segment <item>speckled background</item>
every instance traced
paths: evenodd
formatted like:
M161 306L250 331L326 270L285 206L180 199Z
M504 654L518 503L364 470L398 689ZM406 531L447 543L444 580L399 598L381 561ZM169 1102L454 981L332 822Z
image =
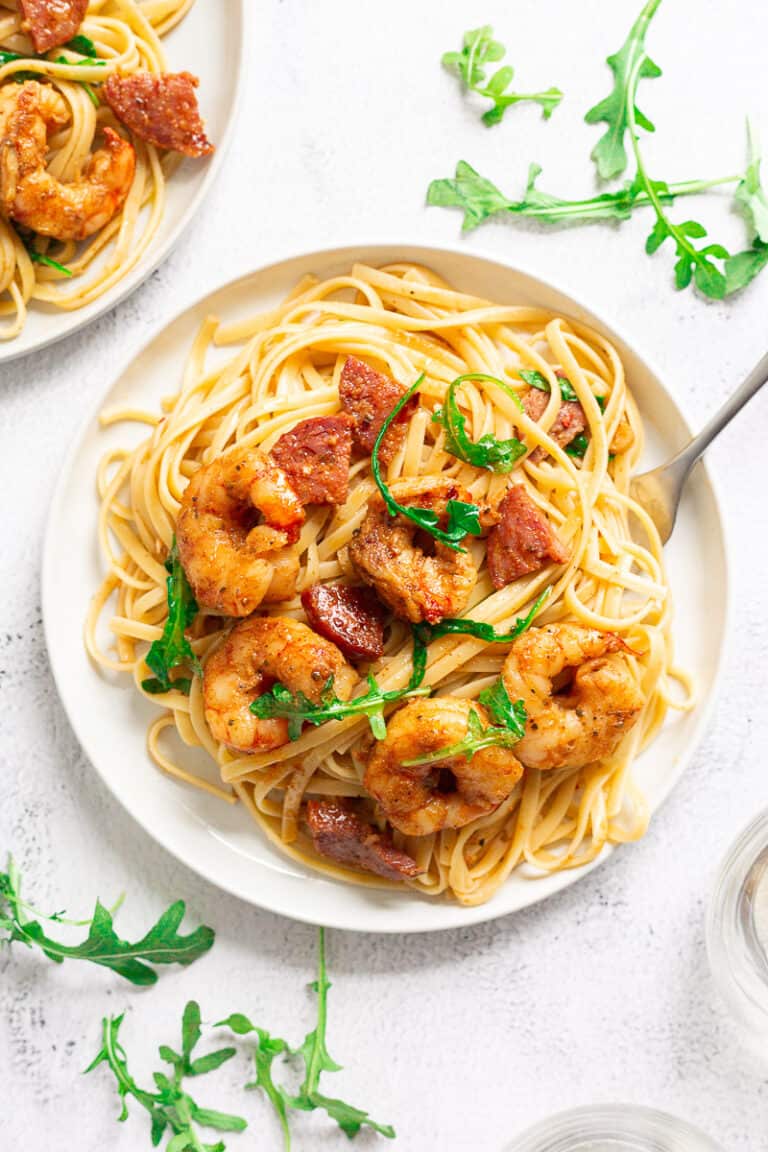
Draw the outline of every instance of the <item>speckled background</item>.
M144 1114L118 1127L116 1096L107 1074L79 1075L96 1051L101 1014L126 1009L125 1040L138 1073L148 1074L155 1044L174 1041L182 1004L195 995L209 1021L238 1009L297 1042L314 1017L304 987L314 968L315 932L227 898L178 864L141 832L107 794L80 750L57 699L46 659L38 592L41 546L50 493L70 441L122 360L155 325L214 284L288 251L357 239L455 242L459 216L422 207L426 184L465 157L511 192L521 189L529 160L544 164L544 187L570 196L590 194L593 132L580 121L585 109L608 90L603 57L620 46L639 0L532 0L440 3L262 0L252 38L238 138L213 194L171 259L129 301L78 336L0 371L0 485L3 529L0 553L0 848L15 851L38 904L86 913L94 897L129 893L120 921L124 933L138 932L176 895L188 899L191 915L217 927L215 951L188 971L167 971L157 989L139 993L102 971L71 963L60 969L21 949L0 955L0 1148L132 1151L150 1146ZM441 1148L497 1152L520 1129L564 1106L626 1099L661 1107L698 1123L730 1152L768 1148L767 1070L747 1050L714 992L704 949L704 907L718 860L743 823L766 803L766 567L764 466L768 397L764 394L711 452L724 494L731 548L733 603L729 648L719 700L695 760L643 843L614 855L606 866L546 905L486 926L434 936L398 938L331 933L331 1050L347 1067L328 1088L396 1125L402 1152ZM560 281L648 351L696 425L701 425L767 347L768 277L730 304L713 304L672 290L670 252L643 255L648 219L639 217L617 229L607 226L547 233L534 227L488 226L466 244ZM643 107L660 128L645 148L654 174L672 180L737 172L743 160L743 114L752 111L768 137L764 97L765 5L672 0L660 10L649 47L666 76L645 88ZM558 84L569 96L548 125L531 106L518 109L497 130L485 131L438 65L439 55L482 19L494 22L524 86ZM278 1130L263 1099L238 1092L249 1071L240 1059L199 1086L204 1103L244 1110L252 1131L229 1141L230 1149L277 1149ZM743 233L725 198L712 197L699 212L715 238L738 248ZM347 1147L346 1138L316 1116L297 1122L296 1149Z

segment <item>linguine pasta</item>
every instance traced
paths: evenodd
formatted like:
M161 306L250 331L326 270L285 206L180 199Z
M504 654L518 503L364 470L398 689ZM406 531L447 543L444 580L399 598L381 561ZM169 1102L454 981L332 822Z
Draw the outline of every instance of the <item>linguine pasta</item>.
M485 540L466 538L480 576L464 615L506 631L552 586L535 624L572 621L622 636L629 648L627 663L645 702L640 718L609 758L578 770L527 771L497 810L459 829L393 840L417 861L424 873L406 882L426 896L448 895L467 905L486 902L519 864L545 873L586 864L606 845L638 839L647 828L648 810L631 772L634 759L658 732L669 706L691 707L691 681L673 666L670 599L658 535L647 515L629 496L630 479L642 450L642 424L616 351L597 331L534 306L497 304L454 290L425 267L396 263L380 269L356 264L346 276L303 280L280 307L231 326L209 317L193 344L178 391L163 403L162 414L128 410L105 413L104 421L144 421L151 432L135 449L109 452L99 472L99 534L108 574L94 599L86 630L87 648L99 666L132 674L138 691L148 673L144 658L167 618L165 558L172 544L182 493L194 472L233 445L271 449L280 435L305 418L339 411L339 375L348 354L382 366L406 388L423 372L418 408L409 421L404 443L389 465L387 479L439 474L457 479L476 503L501 496L510 478L463 463L444 449L444 433L430 418L456 376L487 373L522 391L519 369L562 369L573 386L589 423L589 446L582 460L569 455L547 434L560 402L552 393L540 424L528 419L504 390L479 380L462 385L462 404L473 440L487 433L506 439L518 431L531 451L514 470L538 508L544 511L571 553L567 565L550 566L494 591L485 564ZM362 884L385 883L316 855L302 825L302 802L309 797L361 797L382 827L385 816L367 798L362 778L372 739L366 718L358 715L304 729L298 739L270 752L241 755L214 741L206 725L200 680L194 677L189 696L177 691L147 698L162 709L148 730L148 752L161 769L245 808L279 850L316 869ZM310 584L356 578L347 551L375 490L368 456L352 464L348 500L341 508L310 507L300 538L301 563L295 599L259 611L305 620L298 594ZM509 648L462 635L446 635L430 644L425 682L436 694L475 698L498 677ZM383 690L403 689L412 673L412 643L405 624L393 622L383 657L371 668ZM231 622L201 610L189 632L202 662L227 633ZM200 748L217 764L221 785L202 779L190 769L189 748ZM634 434L629 449L611 456L610 444L621 422L628 422ZM237 347L224 366L209 366L213 345ZM106 612L113 650L103 650L99 622Z
M0 0L0 49L21 56L3 63L0 55L0 86L31 78L49 81L65 100L71 117L69 123L50 139L47 169L53 177L65 183L79 179L83 166L93 151L96 134L106 125L115 126L113 114L98 96L98 87L115 71L124 76L141 70L157 74L168 70L161 38L185 16L195 0L91 0L79 34L92 40L98 60L91 63L76 50L53 49L42 59L33 53L31 41L21 30L22 16L13 0ZM34 302L65 311L77 310L106 293L138 263L157 232L164 210L166 182L180 158L174 153L166 153L130 134L137 155L134 179L125 203L109 222L84 242L48 240L44 237L25 237L7 220L0 218L0 340L12 340L23 330L29 306ZM39 261L44 256L67 270Z

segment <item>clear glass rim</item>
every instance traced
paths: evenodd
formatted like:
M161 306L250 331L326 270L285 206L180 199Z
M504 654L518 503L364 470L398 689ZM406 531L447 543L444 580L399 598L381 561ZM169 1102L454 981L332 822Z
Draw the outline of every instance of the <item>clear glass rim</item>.
M580 1152L588 1152L586 1141L601 1140L614 1143L618 1152L623 1148L628 1152L723 1152L721 1146L688 1123L669 1114L647 1107L629 1104L604 1104L576 1108L549 1118L524 1132L505 1148L504 1152Z
M707 912L706 935L710 967L716 986L729 1008L752 1033L768 1031L768 981L758 965L753 949L755 945L749 942L739 915L744 888L750 873L760 855L768 850L768 808L753 818L741 831L723 857L711 893Z

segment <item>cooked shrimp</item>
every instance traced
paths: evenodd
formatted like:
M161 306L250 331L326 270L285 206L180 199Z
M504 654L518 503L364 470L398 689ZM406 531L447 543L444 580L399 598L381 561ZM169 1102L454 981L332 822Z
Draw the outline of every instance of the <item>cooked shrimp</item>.
M471 757L453 756L421 765L405 766L405 762L428 756L458 743L467 737L469 715L473 709L486 727L490 722L487 711L476 702L456 697L445 696L409 702L389 720L385 739L376 743L370 757L364 779L365 787L377 800L390 823L406 835L420 836L461 827L497 808L510 794L523 773L523 767L510 749L495 746L480 750Z
M90 156L79 179L64 184L45 169L49 132L65 125L70 120L70 113L62 96L50 85L28 80L19 89L14 85L3 86L0 96L0 213L39 234L62 240L82 240L104 227L124 203L132 184L135 170L135 152L133 146L111 128L103 128L104 146Z
M476 567L469 551L459 552L426 534L402 515L391 517L381 496L377 492L369 502L367 516L350 543L349 554L361 578L375 589L381 599L401 618L415 623L423 621L434 623L449 615L458 615L466 606L477 579ZM433 510L444 520L449 500L472 502L464 488L453 481L436 476L427 476L396 481L389 486L393 498L402 505Z
M250 710L250 704L278 681L293 692L301 691L312 703L319 703L323 687L332 676L334 692L342 699L348 699L359 677L334 644L316 635L309 627L291 618L254 616L235 625L222 645L213 652L204 667L203 696L206 721L214 739L234 749L245 752L268 751L288 743L288 723L285 718L259 719Z
M199 604L211 611L234 617L248 616L263 602L277 602L295 595L299 561L295 544L306 515L284 472L267 456L255 450L231 450L196 472L183 495L176 528L180 560Z
M539 769L578 768L612 754L624 734L632 728L644 703L643 697L622 655L628 648L617 635L570 623L562 623L530 629L515 641L503 667L502 678L510 699L524 701L528 717L525 735L516 746L516 753L525 765Z

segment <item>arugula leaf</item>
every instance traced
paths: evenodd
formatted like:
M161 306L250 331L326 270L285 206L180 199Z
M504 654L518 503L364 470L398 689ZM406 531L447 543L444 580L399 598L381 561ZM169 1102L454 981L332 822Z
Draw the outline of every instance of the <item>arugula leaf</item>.
M500 687L509 702L509 707L505 709L501 727L490 725L485 728L478 713L472 708L468 715L467 734L461 741L426 755L414 759L403 761L403 767L418 766L460 757L470 760L476 753L486 748L496 746L513 748L525 734L525 726L527 715L524 703L520 700L512 704L503 685L500 679L494 687L484 690L479 697L480 703L489 704L490 699L494 701L494 707L499 706L492 694Z
M726 295L732 294L747 286L768 264L768 243L764 243L759 240L755 240L753 247L730 257L725 264L726 286Z
M735 192L736 205L745 216L752 236L752 247L729 257L725 262L726 290L727 296L740 290L750 283L768 263L768 197L762 185L760 174L760 158L755 137L748 122L748 166Z
M646 241L646 252L653 255L668 238L674 242L676 251L675 276L675 285L678 290L686 288L693 280L697 288L706 296L721 300L726 294L726 273L713 263L713 259L724 261L730 259L730 252L723 246L714 242L697 249L690 241L707 237L707 230L696 220L688 220L675 225L665 213L660 204L654 206L656 213L656 223ZM639 178L644 181L649 189L656 183L647 177L635 142Z
M323 1072L333 1072L342 1070L328 1052L326 1037L327 1025L327 995L331 985L327 976L324 929L320 928L318 934L318 979L310 986L317 994L317 1026L307 1034L299 1048L291 1049L284 1039L275 1037L253 1024L247 1016L237 1012L217 1025L227 1027L240 1036L256 1033L257 1043L254 1055L257 1079L246 1086L263 1090L275 1108L283 1133L285 1152L290 1152L291 1138L289 1112L323 1110L351 1138L365 1126L389 1139L395 1138L395 1130L389 1125L382 1125L371 1119L370 1114L339 1099L327 1096L320 1091L320 1078ZM274 1081L273 1066L278 1055L298 1058L304 1065L303 1080L296 1094L292 1094Z
M749 121L747 125L748 145L748 163L745 172L734 193L735 202L746 218L753 236L763 243L768 243L768 196L762 185L760 172L761 158L757 142Z
M583 458L586 454L589 444L589 438L583 433L579 433L565 448L566 454L576 458Z
M547 224L587 223L604 220L624 220L630 217L635 208L648 206L651 202L646 192L633 182L628 181L618 190L579 200L566 200L538 190L535 185L542 168L537 164L530 164L524 198L517 201L510 200L489 180L478 173L465 160L457 163L455 179L437 179L430 184L426 201L431 206L460 207L464 212L463 231L471 230L492 216L500 213L537 219ZM710 180L694 180L668 185L657 181L658 196L662 203L671 204L679 196L696 194L721 184L734 182L734 176Z
M662 0L647 0L621 49L606 60L614 76L614 85L611 94L588 111L584 117L588 124L606 123L607 129L591 153L601 179L609 180L623 173L627 166L627 154L624 142L627 133L634 134L635 124L652 133L655 127L635 104L637 82L641 79L661 76L661 69L645 54L645 38L650 22Z
M530 627L552 591L551 585L541 593L525 617L518 617L512 629L505 633L497 633L492 625L466 618L446 618L435 624L421 623L413 626L415 632L422 644L426 645L448 634L465 634L482 640L486 643L508 644L515 640Z
M222 1141L213 1145L201 1143L197 1125L223 1132L241 1132L247 1128L246 1120L238 1116L202 1107L184 1090L183 1081L219 1067L237 1053L235 1048L225 1048L192 1061L192 1053L200 1038L200 1008L194 1000L185 1006L182 1024L182 1054L178 1053L164 1044L159 1047L160 1058L174 1068L171 1077L162 1071L153 1074L156 1092L139 1087L129 1070L126 1054L118 1036L125 1016L103 1018L102 1023L102 1048L85 1071L90 1072L104 1062L115 1076L121 1105L119 1121L128 1119L128 1097L135 1099L150 1115L152 1144L157 1147L167 1130L171 1133L165 1152L224 1152L225 1146Z
M185 914L185 903L177 900L165 911L154 926L137 942L131 943L121 939L114 930L112 912L97 901L92 919L88 920L89 931L86 940L77 945L67 945L53 939L46 934L38 919L29 919L27 913L32 912L36 917L62 922L61 915L43 917L22 900L20 875L13 859L9 857L8 871L0 874L0 926L10 934L2 943L22 942L29 947L36 946L52 961L60 964L66 959L86 960L110 969L134 985L145 986L157 983L158 976L151 965L178 963L187 966L212 948L215 937L213 929L203 926L183 937L178 931Z
M294 693L279 682L251 703L250 710L260 719L284 718L288 720L288 739L294 741L299 738L305 723L319 726L331 720L337 720L353 715L367 715L374 738L381 740L386 736L386 725L383 714L384 707L389 703L413 696L430 695L431 688L421 686L426 671L427 651L414 625L413 632L413 670L408 685L402 690L382 691L373 675L367 674L368 692L347 701L342 700L335 694L332 675L323 687L319 704L312 703L301 690Z
M173 689L189 695L191 684L190 678L170 679L171 670L183 664L190 664L196 674L202 676L202 667L185 634L198 613L198 607L180 561L177 544L175 536L165 566L169 574L167 581L168 616L161 638L153 642L145 658L147 665L155 674L155 678L148 678L142 681L142 688L151 694L163 693Z
M549 393L551 389L549 381L543 374L536 370L530 370L522 369L518 374L527 384L541 391ZM566 402L578 402L578 397L569 380L564 376L557 374L557 378L562 400Z
M476 505L449 499L446 508L447 525L445 529L439 528L439 517L433 510L414 508L401 505L393 498L387 485L382 478L379 460L379 450L388 429L420 386L424 378L423 373L403 395L384 421L375 442L371 458L373 476L391 516L402 515L423 530L456 551L467 551L459 545L467 534L479 536L482 530L479 521L479 509Z
M493 718L499 723L515 734L519 740L524 735L527 716L525 706L522 700L512 702L503 680L500 676L496 683L480 693L478 699L488 710Z
M456 378L449 386L444 407L437 407L431 420L445 428L445 449L458 458L478 468L485 468L496 473L509 473L527 449L525 445L515 437L503 441L490 433L484 434L477 442L472 441L466 431L466 420L459 408L456 398L456 390L465 381L482 381L495 384L508 394L518 406L523 407L516 392L498 378L482 373L469 373Z
M77 52L85 57L98 58L97 48L93 40L84 34L78 34L63 45L64 48Z
M442 65L457 72L466 89L492 101L492 106L482 116L485 125L491 126L500 122L508 108L515 104L528 101L541 105L544 119L548 119L563 97L563 93L554 86L543 92L522 94L507 91L514 77L514 69L507 65L497 70L490 79L486 78L485 65L502 59L506 53L505 47L493 38L493 30L490 24L465 32L461 50L448 52L442 56Z

